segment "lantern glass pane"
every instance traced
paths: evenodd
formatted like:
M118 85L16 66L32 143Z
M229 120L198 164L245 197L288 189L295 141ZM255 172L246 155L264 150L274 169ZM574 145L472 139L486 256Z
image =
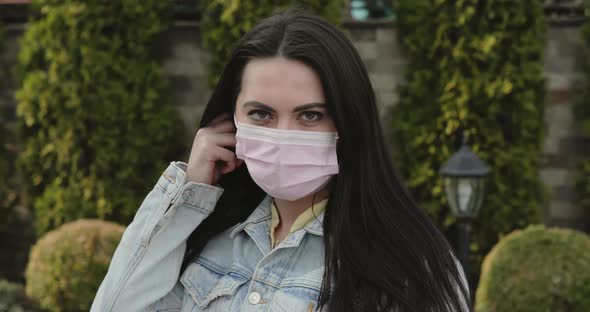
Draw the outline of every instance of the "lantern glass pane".
M457 188L458 204L459 202L458 208L461 213L469 213L470 207L473 200L474 190L474 186L471 179L467 178L459 178L457 182Z
M479 177L444 177L444 184L445 190L452 213L457 217L462 218L475 218L479 211L482 201L484 188L484 180Z
M477 215L478 215L482 205L485 192L485 179L481 178L476 180L476 193L477 195L475 199L473 210L473 217L477 217Z
M444 187L445 191L450 208L453 215L458 216L459 214L459 204L457 194L457 178L453 177L449 177L447 176L443 178Z

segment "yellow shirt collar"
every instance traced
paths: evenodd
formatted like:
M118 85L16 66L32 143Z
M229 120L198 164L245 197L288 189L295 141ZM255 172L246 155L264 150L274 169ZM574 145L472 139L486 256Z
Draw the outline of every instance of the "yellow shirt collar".
M305 227L308 223L312 221L319 215L324 212L329 198L327 198L317 203L314 203L312 207L307 208L304 212L300 214L292 225L288 235ZM270 230L271 246L274 246L275 244L274 232L280 221L277 209L273 201L271 205L271 223Z

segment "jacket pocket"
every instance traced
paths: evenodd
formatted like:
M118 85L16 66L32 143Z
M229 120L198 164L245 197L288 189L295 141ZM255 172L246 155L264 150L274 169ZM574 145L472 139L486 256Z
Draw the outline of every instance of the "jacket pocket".
M240 287L250 280L239 274L230 271L226 272L210 267L198 262L192 262L187 268L180 280L184 286L186 291L190 296L198 307L203 310L208 307L215 311L230 311L230 307L234 299L234 296Z
M317 308L317 301L320 293L321 281L309 279L294 279L290 278L284 280L281 284L280 288L274 297L271 306L270 311L285 312L298 312L319 311ZM320 311L327 311L324 309Z

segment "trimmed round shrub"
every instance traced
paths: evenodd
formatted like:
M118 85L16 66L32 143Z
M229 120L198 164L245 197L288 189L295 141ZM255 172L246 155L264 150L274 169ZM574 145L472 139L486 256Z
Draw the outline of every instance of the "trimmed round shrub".
M113 223L100 220L84 219L68 223L44 235L32 248L28 265L26 271L26 294L39 302L42 307L56 312L65 311L88 311L100 284L106 274L112 256L124 231L124 227Z
M482 266L482 273L479 286L476 295L476 312L505 312L552 311L585 312L590 311L590 237L582 233L573 230L552 228L548 229L541 225L534 225L522 230L515 231L503 238L499 242L486 257Z

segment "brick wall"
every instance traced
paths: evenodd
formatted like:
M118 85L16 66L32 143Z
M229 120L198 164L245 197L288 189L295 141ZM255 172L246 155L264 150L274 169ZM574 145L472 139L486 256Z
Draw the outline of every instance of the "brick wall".
M578 135L579 131L573 112L573 103L577 101L575 89L578 88L582 77L580 60L581 58L580 24L562 25L549 25L547 33L544 70L547 81L547 92L545 118L546 134L544 139L543 164L541 175L549 193L550 200L545 210L545 220L548 225L566 226L590 232L590 211L585 211L576 204L574 185L577 171L576 167L581 155L587 155L587 151L590 144Z

